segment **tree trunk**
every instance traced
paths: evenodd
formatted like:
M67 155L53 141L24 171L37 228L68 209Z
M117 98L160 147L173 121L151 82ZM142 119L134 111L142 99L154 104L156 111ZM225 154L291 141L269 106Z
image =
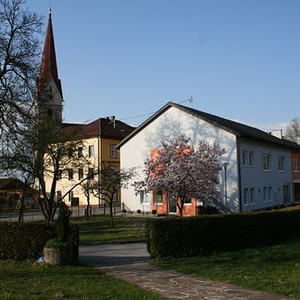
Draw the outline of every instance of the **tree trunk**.
M113 220L113 207L112 209L113 202L112 204L113 200L114 199L110 199L110 204L109 202L110 210L110 221L111 227L114 227Z
M19 222L23 222L24 220L24 215L25 203L24 203L25 201L24 192L20 200L20 206L18 216L18 220Z
M179 200L177 202L177 206L179 210L180 217L184 216L183 215L183 208L184 204L181 198L179 198Z
M88 193L87 198L87 202L86 215L86 219L89 220L90 212L90 197Z

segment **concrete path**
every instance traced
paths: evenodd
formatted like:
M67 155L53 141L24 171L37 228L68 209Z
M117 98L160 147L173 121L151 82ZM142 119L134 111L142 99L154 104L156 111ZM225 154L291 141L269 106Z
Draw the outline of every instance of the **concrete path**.
M87 265L95 267L113 276L134 284L144 289L155 293L166 298L171 299L204 300L276 300L292 299L251 290L216 281L196 277L176 272L158 268L147 263L150 257L146 249L145 243L129 243L127 244L114 244L90 245L80 246L80 262Z

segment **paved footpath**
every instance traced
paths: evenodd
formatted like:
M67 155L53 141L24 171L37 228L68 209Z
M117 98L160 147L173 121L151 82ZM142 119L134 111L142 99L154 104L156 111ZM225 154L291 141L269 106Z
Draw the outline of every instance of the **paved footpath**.
M80 246L80 262L97 268L106 273L134 284L144 289L155 293L166 298L171 299L204 300L277 300L292 299L257 291L254 291L224 283L187 275L177 272L158 268L147 263L150 257L146 249L145 243L130 243L128 244L114 244L92 245Z

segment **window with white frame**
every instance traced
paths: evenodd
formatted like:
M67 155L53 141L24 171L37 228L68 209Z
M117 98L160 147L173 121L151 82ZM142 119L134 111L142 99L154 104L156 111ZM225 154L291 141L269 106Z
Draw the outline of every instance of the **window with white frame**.
M271 170L270 166L271 160L271 155L269 154L263 154L262 157L262 167L264 171L266 171Z
M268 191L268 198L269 202L272 202L273 201L272 194L272 186L269 186Z
M83 147L79 147L78 150L78 157L82 157L83 155Z
M68 158L71 159L73 157L74 151L71 147L69 150L68 148Z
M73 178L73 169L68 169L68 180L72 180Z
M110 157L113 158L117 158L117 152L116 145L114 144L110 144Z
M149 194L144 190L140 190L139 192L140 200L140 204L149 204Z
M89 179L93 179L94 177L94 168L89 168L88 171L88 175Z
M118 200L118 196L117 192L114 192L113 195L113 202L117 202Z
M254 162L254 152L253 151L249 151L249 166L253 166Z
M90 145L88 149L89 153L89 157L93 157L94 155L94 145Z
M242 153L242 165L244 165L244 166L248 164L248 151L247 150L243 150Z
M297 158L292 158L292 171L299 171L299 162L300 160Z
M283 200L284 204L286 204L290 202L291 200L290 189L290 185L288 184L284 185L283 186Z
M78 170L78 180L84 179L83 178L83 170L84 169L80 168Z
M268 187L263 187L263 200L265 203L268 199Z
M244 188L244 204L247 205L249 201L249 189L248 188Z
M250 203L253 204L255 203L255 189L253 186L250 190Z
M163 195L162 191L155 191L154 198L155 205L156 204L163 204Z
M284 156L278 156L278 171L283 171L284 169Z

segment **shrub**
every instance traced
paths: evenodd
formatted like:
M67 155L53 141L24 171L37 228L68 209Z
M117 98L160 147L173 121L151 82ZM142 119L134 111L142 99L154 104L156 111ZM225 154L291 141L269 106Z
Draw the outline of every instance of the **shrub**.
M149 220L146 227L146 235L148 250L152 257L184 257L195 256L205 252L211 252L219 250L231 250L266 245L293 238L300 236L300 207L273 211L269 211L220 215L203 216L184 218L169 218Z
M14 222L0 222L0 259L35 259L42 256L44 246L49 239L57 238L56 227L53 223L49 224L41 222L24 223ZM70 230L71 243L74 249L74 254L78 256L78 250L79 238L77 226L72 224Z
M126 213L127 212L126 209L122 209L121 211L122 213Z
M67 247L67 243L55 238L48 240L45 245L46 248L55 249L66 249Z
M141 214L141 210L139 208L137 211L137 214Z
M152 212L153 215L157 213L157 210L155 209L153 209Z

